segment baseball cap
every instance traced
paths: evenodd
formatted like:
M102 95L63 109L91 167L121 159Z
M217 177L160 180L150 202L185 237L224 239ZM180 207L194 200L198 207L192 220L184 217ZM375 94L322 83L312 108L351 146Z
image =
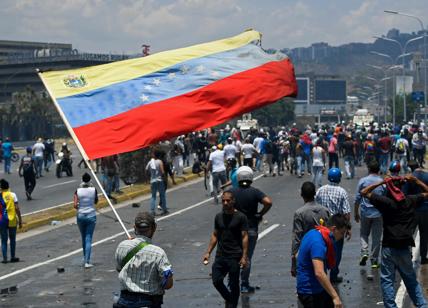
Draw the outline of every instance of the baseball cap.
M155 225L155 220L154 216L147 212L139 212L136 217L135 220L135 226L139 229L149 228Z

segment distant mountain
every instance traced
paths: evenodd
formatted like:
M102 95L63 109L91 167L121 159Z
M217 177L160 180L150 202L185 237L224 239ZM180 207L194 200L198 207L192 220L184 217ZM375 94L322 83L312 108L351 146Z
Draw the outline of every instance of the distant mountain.
M376 39L373 43L351 43L338 46L331 46L324 42L315 43L308 47L304 47L280 50L289 55L295 66L296 70L296 74L302 74L309 73L339 75L342 77L352 77L359 73L367 71L368 67L365 64L380 65L390 65L391 61L385 58L371 54L370 51L374 51L390 55L395 59L402 53L398 44L380 39ZM384 37L399 41L403 46L410 39L424 35L421 31L417 33L402 33L397 29L391 29ZM410 43L406 52L419 52L423 53L423 39ZM406 64L407 66L412 57L406 57Z

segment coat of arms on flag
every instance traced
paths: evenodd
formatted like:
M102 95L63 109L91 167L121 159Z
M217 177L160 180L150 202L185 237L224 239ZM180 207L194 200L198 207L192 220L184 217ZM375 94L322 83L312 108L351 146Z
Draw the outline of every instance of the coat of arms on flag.
M78 76L72 75L68 75L67 77L63 78L63 82L66 87L73 88L81 88L87 85L87 83L85 77L82 75Z

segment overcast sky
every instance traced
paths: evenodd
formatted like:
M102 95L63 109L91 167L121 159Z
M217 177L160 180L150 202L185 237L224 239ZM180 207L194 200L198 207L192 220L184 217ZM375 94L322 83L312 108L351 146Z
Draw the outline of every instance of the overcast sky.
M82 51L128 53L138 53L143 43L150 45L153 52L181 47L235 35L248 28L253 28L263 33L263 48L288 48L309 46L311 43L323 41L335 46L350 42L373 42L372 36L383 34L393 27L398 28L403 32L409 32L421 29L417 21L406 17L394 16L383 13L385 9L396 10L424 17L423 23L427 24L428 0L189 0L14 0L0 0L0 40L15 40L72 43L74 47Z

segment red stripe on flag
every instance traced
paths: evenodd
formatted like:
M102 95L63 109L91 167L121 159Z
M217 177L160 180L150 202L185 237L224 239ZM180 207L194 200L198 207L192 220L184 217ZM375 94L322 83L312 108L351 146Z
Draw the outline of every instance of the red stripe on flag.
M286 96L297 96L297 87L293 65L287 58L281 61L271 62L256 68L233 75L204 87L186 94L136 108L118 115L73 129L90 160L91 159L132 151L145 147L162 140L166 140L185 133L199 130L217 125L241 114L274 102Z

